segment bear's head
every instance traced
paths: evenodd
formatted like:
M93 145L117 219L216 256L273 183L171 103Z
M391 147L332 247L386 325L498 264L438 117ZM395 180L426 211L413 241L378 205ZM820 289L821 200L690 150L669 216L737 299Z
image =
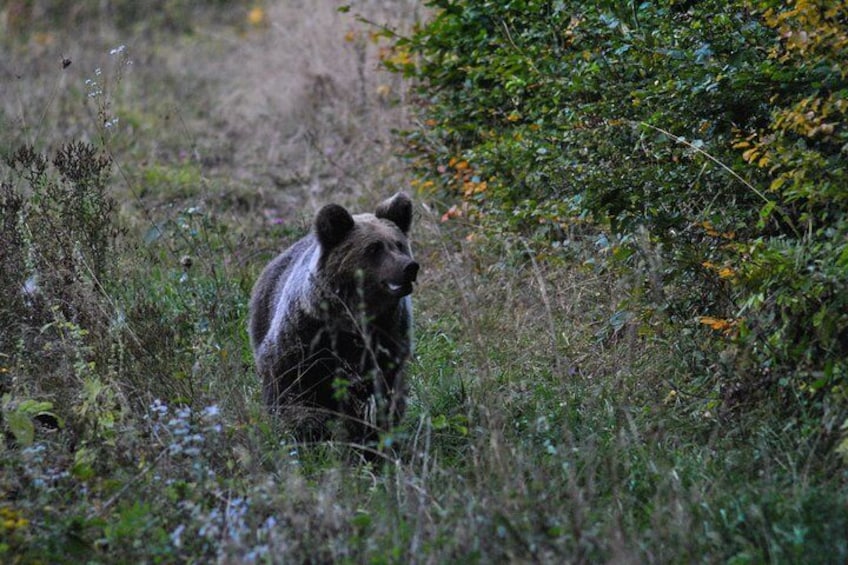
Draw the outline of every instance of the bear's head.
M386 200L378 206L375 213L352 215L342 206L335 204L324 206L318 213L315 220L314 231L320 246L320 253L318 278L325 287L339 296L350 308L363 303L369 314L376 315L398 305L398 300L411 293L419 270L419 265L412 257L408 236L412 221L412 203L408 195L401 192Z

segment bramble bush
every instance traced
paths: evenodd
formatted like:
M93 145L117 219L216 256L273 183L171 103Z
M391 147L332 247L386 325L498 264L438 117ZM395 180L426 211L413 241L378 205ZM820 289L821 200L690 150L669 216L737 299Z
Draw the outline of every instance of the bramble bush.
M731 368L699 381L699 388L727 407L764 400L790 409L811 407L832 426L846 405L846 277L848 262L845 176L846 44L847 8L820 2L676 1L649 3L546 1L432 0L433 17L410 36L396 39L383 64L417 81L422 126L406 133L410 153L420 173L419 187L442 195L448 203L443 220L461 216L477 223L480 233L509 231L532 239L549 256L574 249L575 241L599 229L613 268L638 272L647 244L663 257L644 278L645 292L636 291L620 305L651 331L694 333Z

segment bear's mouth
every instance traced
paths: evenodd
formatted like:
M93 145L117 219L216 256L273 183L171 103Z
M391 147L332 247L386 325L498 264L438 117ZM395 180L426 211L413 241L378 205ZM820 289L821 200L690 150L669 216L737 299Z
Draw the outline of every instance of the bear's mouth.
M411 282L407 282L399 283L387 281L384 284L384 286L390 295L397 297L402 297L411 294L413 290L413 286Z

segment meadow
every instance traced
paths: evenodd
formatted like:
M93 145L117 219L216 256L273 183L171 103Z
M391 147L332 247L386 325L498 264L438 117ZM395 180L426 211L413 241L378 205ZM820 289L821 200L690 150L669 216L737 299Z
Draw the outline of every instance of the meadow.
M667 267L662 245L647 235L630 240L636 252L624 268L608 224L574 221L556 246L508 223L482 220L421 172L420 136L426 98L402 72L406 52L391 44L437 10L412 0L352 2L344 11L332 0L198 3L6 2L0 66L0 428L0 560L6 563L526 563L844 563L848 558L848 474L837 449L844 413L837 408L823 417L809 403L787 411L769 394L735 403L716 378L748 382L735 362L745 351L719 348L705 324L674 325L662 312L644 318L631 313L659 310L652 288ZM416 351L409 368L410 405L399 427L381 438L379 459L368 459L346 442L298 443L264 408L247 335L247 306L252 285L267 260L308 231L316 209L331 201L364 212L399 189L414 197L413 251L422 268L414 294ZM481 186L456 159L439 172Z

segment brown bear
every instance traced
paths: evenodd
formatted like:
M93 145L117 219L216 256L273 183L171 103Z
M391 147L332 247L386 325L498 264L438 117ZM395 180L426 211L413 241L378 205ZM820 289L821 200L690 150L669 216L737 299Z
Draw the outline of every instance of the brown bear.
M412 202L406 193L399 193L379 204L375 213L352 215L341 205L328 204L317 213L312 231L270 262L258 278L251 296L249 332L258 373L263 381L263 399L270 410L295 422L295 434L304 440L326 438L330 417L342 417L351 442L365 442L397 422L405 409L404 367L412 348L411 328L412 320L411 294L420 266L413 258L408 237L412 221Z

